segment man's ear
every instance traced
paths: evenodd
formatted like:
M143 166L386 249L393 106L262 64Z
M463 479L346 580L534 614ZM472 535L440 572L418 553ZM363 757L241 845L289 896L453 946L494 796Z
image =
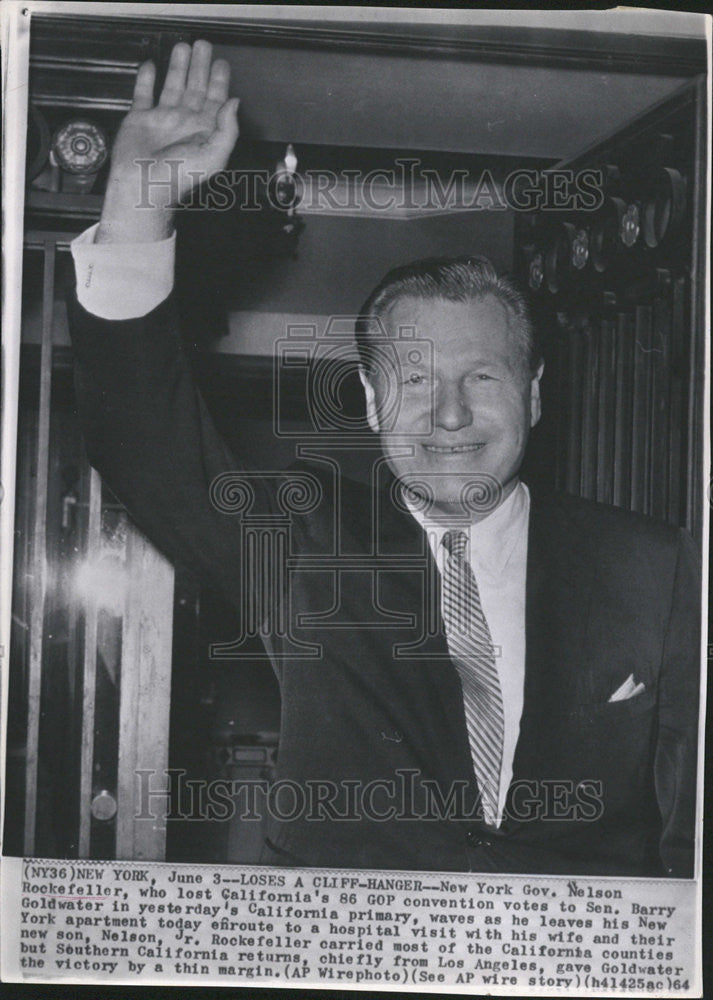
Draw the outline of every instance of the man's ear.
M372 431L377 435L380 431L380 427L378 417L378 409L376 400L374 387L364 367L360 364L358 368L360 379L364 388L366 405L366 414L369 425Z
M541 405L540 382L544 369L544 362L541 362L534 376L532 377L530 385L530 426L533 427L537 424L541 416Z

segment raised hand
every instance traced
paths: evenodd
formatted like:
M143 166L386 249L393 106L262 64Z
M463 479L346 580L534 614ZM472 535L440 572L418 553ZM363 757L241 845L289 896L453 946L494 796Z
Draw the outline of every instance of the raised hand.
M239 99L227 97L230 71L226 60L212 61L212 45L199 39L193 46L180 42L173 49L165 82L158 103L154 105L153 95L156 71L152 62L143 63L137 74L132 107L119 129L112 152L111 168L101 223L97 236L97 242L148 242L165 237L173 228L173 211L198 180L204 180L224 168L238 135L237 111Z

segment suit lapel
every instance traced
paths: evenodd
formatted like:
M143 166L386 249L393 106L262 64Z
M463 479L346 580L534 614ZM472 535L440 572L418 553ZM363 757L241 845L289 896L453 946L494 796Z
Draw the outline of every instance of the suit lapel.
M582 533L555 493L530 487L531 500L526 577L526 650L524 695L520 731L513 764L513 780L537 778L549 772L550 763L567 754L551 721L574 703L587 700L590 674L586 664L587 635L590 624L592 565ZM379 489L380 507L377 536L380 554L402 554L423 559L430 566L431 602L437 617L436 631L427 629L423 643L417 647L425 669L418 670L424 699L419 708L425 731L436 707L452 727L449 753L456 747L460 772L473 774L458 674L449 657L440 612L440 579L422 529L410 515L399 510L393 505L390 475L383 489ZM419 609L419 627L423 624L424 593L422 572L393 573L383 573L383 598L388 607L407 613Z
M450 658L440 610L440 576L424 531L415 519L394 501L394 477L386 467L383 486L377 490L378 508L377 544L380 557L388 561L393 556L413 561L411 568L381 571L379 596L385 607L401 613L415 616L414 627L402 631L403 641L396 644L397 656L392 660L394 671L401 674L402 692L408 714L417 722L423 741L425 773L438 773L446 782L457 778L475 787L459 676Z
M531 489L531 509L528 536L526 591L526 652L524 697L519 740L516 748L513 779L533 780L541 776L544 763L565 755L568 751L558 744L558 731L552 723L570 705L586 698L589 673L586 662L587 638L590 620L592 562L587 553L586 541L555 494Z
M556 494L531 488L526 585L526 655L523 709L512 778L531 780L550 772L542 767L567 754L558 741L558 732L551 722L572 704L586 699L589 674L585 663L590 615L592 565L581 532ZM371 535L380 556L418 560L422 568L414 570L387 569L380 572L379 599L384 607L399 613L417 615L417 629L394 630L413 637L424 627L424 565L431 585L425 589L437 616L436 629L426 627L424 638L415 648L418 655L393 664L397 671L403 671L403 696L408 702L408 713L417 720L432 754L439 731L434 716L451 727L443 749L441 767L455 773L473 775L458 674L450 660L440 612L440 580L425 535L415 519L393 504L393 478L387 470L375 492L377 523L365 505L355 507L356 527L367 530L367 518L371 523ZM503 833L514 826L505 822Z

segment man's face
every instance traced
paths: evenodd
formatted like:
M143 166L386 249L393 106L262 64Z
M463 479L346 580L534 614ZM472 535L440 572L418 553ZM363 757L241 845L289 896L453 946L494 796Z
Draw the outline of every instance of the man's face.
M389 349L395 356L397 364L368 378L362 375L367 399L367 414L371 428L380 435L383 450L397 479L415 477L429 485L439 510L462 515L462 490L469 481L487 486L501 501L514 489L530 430L540 417L539 381L542 368L532 377L507 307L492 295L464 302L403 297L393 302L383 319L389 335ZM413 328L416 340L431 345L431 358L426 357L427 351L414 350L414 342L398 336L403 327ZM385 417L395 399L400 399L396 411ZM493 508L483 505L480 517Z

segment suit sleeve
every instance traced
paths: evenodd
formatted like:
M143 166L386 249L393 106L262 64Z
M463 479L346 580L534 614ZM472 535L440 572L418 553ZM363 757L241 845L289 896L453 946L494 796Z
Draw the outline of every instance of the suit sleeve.
M236 607L241 607L241 517L220 511L211 501L211 482L223 473L244 474L214 426L194 381L180 341L171 297L143 317L118 321L100 319L74 301L70 307L70 322L75 360L75 382L77 403L89 459L144 533L173 561L180 560L217 589ZM256 508L266 511L271 505L264 485L255 476L249 480L256 493Z
M662 820L660 847L661 861L666 874L673 877L691 878L694 874L698 737L698 713L700 684L701 590L701 573L699 559L692 540L685 532L681 532L659 683L659 724L655 758L655 784Z

